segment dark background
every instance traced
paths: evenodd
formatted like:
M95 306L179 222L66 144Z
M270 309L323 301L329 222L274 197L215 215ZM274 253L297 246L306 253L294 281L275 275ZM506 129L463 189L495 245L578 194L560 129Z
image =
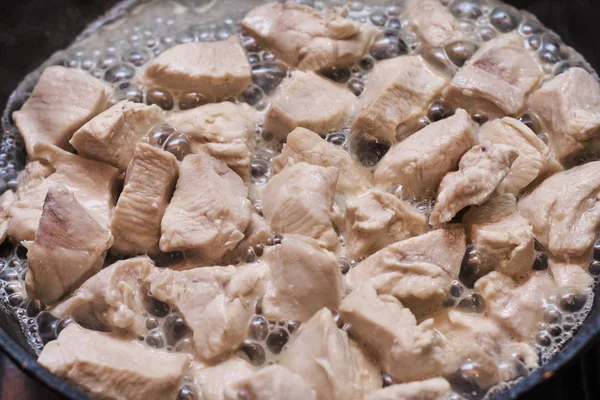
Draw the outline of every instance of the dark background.
M7 98L24 76L56 51L69 45L76 35L88 24L115 4L116 0L1 0L0 5L0 109L4 108ZM511 0L507 2L536 14L543 23L560 34L564 41L579 50L596 70L600 70L600 0ZM522 396L520 400L540 399L549 400L600 400L600 344L564 368L543 385ZM0 353L0 400L28 400L32 399L57 400L60 399L24 374L5 356Z

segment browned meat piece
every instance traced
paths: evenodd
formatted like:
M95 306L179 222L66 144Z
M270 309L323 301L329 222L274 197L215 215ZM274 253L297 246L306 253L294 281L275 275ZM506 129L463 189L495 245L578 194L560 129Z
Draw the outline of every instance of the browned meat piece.
M344 238L347 248L354 259L359 259L366 255L369 255L395 242L425 233L427 224L424 215L420 213L413 207L389 193L377 191L372 191L360 197L347 199L344 220Z
M200 255L208 262L217 261L229 250L233 249L244 237L244 232L249 223L251 215L251 205L247 197L247 189L240 177L222 162L202 153L188 155L181 164L179 177L174 194L161 222L160 249L165 252L187 250Z
M127 171L125 185L115 208L111 224L111 230L115 239L113 250L122 254L142 254L148 252L157 252L161 229L161 220L173 193L179 170L179 165L174 155L144 143L138 143L132 161Z
M315 392L317 400L362 400L365 394L382 386L381 377L378 369L367 358L363 352L355 343L348 339L346 332L338 329L329 310L325 308L317 313L305 324L297 335L291 339L286 350L281 355L279 363L293 373L299 375L311 389Z
M583 262L579 260L576 262L561 262L550 258L549 263L550 271L557 286L561 288L566 288L573 289L577 292L584 293L590 290L594 284L594 278L586 271L589 264L587 257Z
M410 24L418 33L425 43L434 47L443 47L447 44L461 37L458 21L450 12L447 8L443 6L439 0L408 0L406 8L407 16Z
M451 172L444 176L438 189L435 206L428 221L433 226L439 226L452 220L461 209L473 205L480 205L487 201L508 173L513 163L517 158L519 154L515 148L500 144L493 144L485 142L480 145L475 146L463 155L459 163L459 171Z
M288 233L304 235L316 239L323 248L334 249L338 244L338 236L334 229L332 221L336 184L338 176L338 170L333 167L325 167L310 165L302 162L284 168L281 172L270 179L263 192L262 201L265 218L273 230L279 233Z
M184 374L189 362L189 355L154 350L132 340L119 339L104 333L89 331L72 324L63 330L56 341L52 341L45 346L37 361L53 373L77 386L95 398L106 400L126 399L131 400L161 400L175 397L183 381Z
M122 171L126 170L133 156L135 146L148 131L162 119L162 110L156 105L149 106L128 101L121 101L95 117L78 130L73 136L70 142L81 156L103 162L118 168Z
M396 299L390 295L379 295L368 283L352 291L343 301L340 308L340 314L345 322L349 323L352 327L352 332L363 345L375 355L381 367L397 382L407 382L435 377L442 374L445 354L441 348L442 341L435 332L433 328L433 319L428 319L418 325L415 316Z
M403 124L411 124L415 122L416 117L421 116L426 108L448 83L447 78L434 70L421 56L402 56L377 63L370 74L366 88L359 101L359 110L352 127L353 134L368 134L392 145L395 141L397 127Z
M274 52L276 56L284 61L289 65L302 70L316 70L330 66L350 64L360 60L370 46L379 32L373 27L343 18L343 10L334 10L321 13L306 5L300 5L293 1L288 1L283 4L275 2L263 5L250 11L242 21L242 26L265 47Z
M10 219L10 209L15 200L15 193L11 190L7 190L0 197L0 242L4 242L7 236L7 232Z
M477 52L455 76L445 91L444 95L451 103L466 109L471 113L481 113L494 116L517 115L524 107L525 97L536 85L543 75L543 71L524 45L524 40L516 33L509 33L492 40L483 45Z
M521 216L517 210L515 195L494 193L488 201L481 206L472 208L463 216L463 222L467 227L467 231L470 241L474 244L475 248L481 251L494 266L496 270L507 276L518 277L523 275L531 270L535 257L533 230L527 219Z
M437 304L441 304L446 297L451 281L458 278L462 259L466 249L466 237L462 228L454 227L447 229L441 229L390 245L372 255L352 268L348 274L348 281L351 287L356 288L365 282L370 281L379 294L389 294L397 298L414 312L418 313L424 307L429 310Z
M272 164L275 173L279 173L286 166L293 163L303 162L324 167L334 167L338 168L340 172L337 184L337 191L350 195L357 194L364 192L371 186L371 176L368 170L355 160L347 153L335 145L324 140L317 134L309 130L302 128L295 128L287 137L287 141L284 145L281 154L274 158Z
M518 120L510 117L491 121L483 125L477 134L480 142L489 141L496 144L504 144L516 148L520 155L514 162L507 176L503 181L504 189L508 192L517 195L525 188L535 180L541 178L562 168L556 159L550 155L550 150L542 140L527 126Z
M191 371L199 390L199 395L202 400L224 400L225 391L232 385L253 375L258 369L239 357L232 357L215 365L205 365L193 361Z
M236 36L232 36L223 41L186 43L178 45L161 54L147 66L140 81L147 86L153 85L174 90L181 90L201 93L215 99L220 99L238 95L251 84L251 68L244 50Z
M397 384L369 393L364 400L445 400L451 389L449 384L444 378L435 378L427 380L402 384Z
M596 240L598 226L600 226L600 209L597 205L600 188L600 162L592 162L558 173L545 180L531 193L520 199L518 209L527 218L533 227L533 232L536 238L555 256L561 259L566 259L583 256Z
M254 400L315 400L315 396L313 392L306 384L301 377L278 365L271 365L242 379L238 380L227 388L225 392L225 400L240 400L240 394L247 395Z
M111 233L106 227L101 226L75 198L65 186L53 186L48 191L44 202L43 209L34 241L29 247L27 257L30 268L27 278L29 291L34 298L38 298L48 304L57 300L78 286L91 276L98 272L102 267L106 251L111 247L113 240Z
M193 341L196 353L202 361L212 361L237 349L245 338L249 322L255 310L255 303L264 294L267 275L267 268L261 264L233 267L203 267L185 271L165 269L151 278L150 291L154 297L175 307L181 314L186 323L192 331Z
M286 235L280 245L267 249L266 253L262 260L269 266L269 281L266 292L261 304L264 315L270 319L288 319L300 321L307 321L318 311L324 307L335 309L339 306L342 298L343 282L338 262L334 254L322 249L316 240L308 237L297 235Z
M10 220L7 232L9 237L16 241L33 240L39 223L45 198L49 188L53 186L64 185L72 192L77 200L98 223L101 227L108 227L114 205L114 197L113 188L119 175L119 170L105 164L83 158L50 145L40 143L36 147L36 153L41 161L30 162L26 167L25 171L19 178L19 183L16 193L16 199L10 210Z
M600 85L592 75L580 68L573 68L568 71L557 76L545 84L532 95L529 101L529 106L541 120L545 130L549 136L550 146L552 150L560 159L567 160L572 158L582 152L588 146L591 139L597 139L600 128Z
M481 294L486 302L488 315L517 338L525 341L529 340L532 334L538 330L538 325L542 320L544 305L548 301L555 287L553 280L546 271L537 271L525 282L521 284L498 272L492 272L477 281L474 289Z
M245 104L236 104L229 102L215 103L180 112L172 113L166 119L167 123L186 134L190 140L191 150L195 153L202 151L224 162L247 182L250 175L250 171L252 140L256 127L256 117L254 109Z
M335 83L312 72L297 71L290 77L285 79L271 98L271 104L266 115L264 125L265 131L273 134L280 139L285 139L287 135L297 127L307 128L321 135L325 135L330 132L340 128L349 120L356 101L355 96L345 87Z
M441 181L445 174L458 168L459 162L464 153L477 144L476 134L477 126L464 110L458 109L455 115L432 124L415 133L401 142L393 145L379 163L375 171L375 179L376 183L387 189L397 185L402 185L404 189L416 195L433 196L436 192Z
M65 148L69 147L69 141L75 131L106 107L110 88L101 81L94 78L86 71L56 66L51 66L44 70L30 97L19 111L13 112L13 119L25 142L27 153L30 159L36 158L34 148L37 143L43 143Z

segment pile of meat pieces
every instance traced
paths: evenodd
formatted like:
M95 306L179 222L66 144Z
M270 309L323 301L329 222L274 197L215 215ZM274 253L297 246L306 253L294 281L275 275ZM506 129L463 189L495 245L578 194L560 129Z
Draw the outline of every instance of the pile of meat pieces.
M18 188L1 196L0 234L28 247L28 289L30 296L44 300L57 316L79 315L40 355L39 363L98 398L157 399L174 398L185 381L205 400L276 399L286 400L441 399L450 393L452 379L467 359L480 367L476 383L483 389L518 376L519 366L536 367L538 359L528 344L542 316L544 302L561 287L587 291L593 282L585 270L599 225L600 161L565 170L561 166L595 144L600 127L600 86L588 72L576 67L539 86L543 72L516 34L504 34L486 44L451 78L419 56L407 55L376 63L360 98L318 73L324 68L356 62L362 58L379 34L375 28L343 18L343 9L321 13L291 2L265 4L251 11L241 23L247 32L295 71L273 93L263 121L251 107L221 100L236 96L251 83L251 69L239 40L178 45L160 55L144 69L140 84L201 93L216 102L185 111L164 112L159 108L125 101L109 106L110 88L85 73L56 66L45 69L28 102L12 117L24 137L30 161L19 177ZM302 322L273 366L259 368L237 356L258 303L266 319ZM136 339L146 333L147 298L163 302L180 314L191 332L192 353L172 353L143 346ZM487 301L487 316L442 307L460 273L467 247L482 252L493 271L474 282L474 290ZM442 46L461 38L454 17L436 0L408 1L406 6L414 29L427 46ZM272 161L273 177L249 194L248 184L257 123L286 144ZM375 168L368 168L322 136L350 125L353 138L369 137L391 147ZM143 140L151 129L165 123L188 135L192 153L181 159ZM456 109L453 115L418 130L417 121L440 95ZM549 138L548 145L516 118L525 108L535 112ZM186 261L171 268L158 268L149 256L184 251ZM536 238L550 255L549 270L533 271ZM405 199L435 197L435 207L426 216ZM85 329L92 314L117 335ZM498 118L479 126L470 118L475 112ZM349 259L357 261L344 280L339 264ZM107 252L128 258L103 268ZM382 389L381 371L385 371L396 384ZM284 237L273 246L266 246L276 232ZM260 244L259 258L244 258ZM337 326L346 321L351 335ZM258 213L249 198L262 205Z

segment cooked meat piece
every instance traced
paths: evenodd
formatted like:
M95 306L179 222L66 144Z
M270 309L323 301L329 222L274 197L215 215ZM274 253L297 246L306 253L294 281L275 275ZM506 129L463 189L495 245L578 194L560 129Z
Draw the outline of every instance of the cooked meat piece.
M375 252L391 244L426 232L426 223L425 216L419 212L413 207L389 193L377 191L372 191L360 197L348 199L346 203L344 222L344 237L346 246L353 258L357 259Z
M199 254L208 261L218 261L227 251L232 249L243 239L245 230L249 223L251 214L251 205L247 197L247 189L240 177L222 162L202 153L188 155L181 164L179 177L174 194L162 220L161 227L160 249L164 252L186 250Z
M199 388L199 395L202 400L224 400L225 392L229 386L252 375L257 371L257 368L240 358L236 357L232 357L215 365L205 365L193 361L191 371Z
M208 42L194 42L177 45L161 54L147 66L140 82L147 86L153 85L174 90L182 90L192 92L198 92L216 99L220 99L237 95L251 84L251 67L237 36L233 35L224 41Z
M168 203L173 193L179 170L179 165L175 156L170 153L144 143L139 143L136 147L133 159L127 171L125 185L115 208L111 224L111 230L115 239L113 250L119 253L133 255L157 251L161 230L161 222Z
M300 321L306 321L322 308L336 309L341 302L343 285L341 272L335 255L321 248L316 240L308 237L297 235L286 235L280 245L267 249L263 261L269 266L269 281L266 292L261 304L264 315L271 320L288 319Z
M442 229L431 232L390 245L372 255L352 268L348 274L348 282L352 288L356 288L365 282L370 281L379 294L389 294L397 298L406 306L416 313L423 307L430 309L444 300L448 292L451 281L458 278L462 259L466 250L466 240L463 228L453 227L448 229Z
M30 97L19 111L13 113L13 119L25 142L27 153L30 159L36 158L34 148L37 143L43 143L65 148L69 147L69 141L75 131L106 107L110 88L101 81L94 78L86 71L58 66L50 66L43 71Z
M550 154L550 150L542 140L528 127L518 120L510 117L499 119L491 121L483 125L477 134L480 142L489 141L495 144L502 144L514 147L518 150L519 156L514 162L507 176L503 181L505 191L517 195L525 188L535 180L561 169L560 163Z
M349 120L356 101L355 96L345 87L335 83L312 72L297 71L291 76L283 81L271 98L271 104L267 112L264 123L264 130L275 135L279 139L285 139L287 135L297 127L302 127L323 135L340 128Z
M492 272L475 282L475 290L482 295L486 302L488 315L512 334L525 341L529 339L532 334L538 330L538 325L542 318L544 305L549 299L555 287L553 280L546 271L537 271L525 282L520 284L508 277L498 272Z
M290 164L302 162L323 167L334 167L338 168L340 172L337 184L337 191L349 195L353 195L365 192L371 185L371 175L368 170L355 160L347 153L337 146L324 140L317 134L309 130L302 128L295 128L287 137L287 141L284 145L281 154L274 158L272 164L275 173L279 173L284 167Z
M585 261L571 262L562 262L550 259L549 262L550 271L557 286L561 288L566 287L577 290L582 293L589 291L594 284L594 279L586 270L589 264L587 258Z
M28 289L33 298L39 298L47 304L54 302L78 286L101 269L106 252L112 246L113 238L107 227L101 226L75 198L66 186L51 186L47 193L34 242L28 246L27 260L30 268L27 277Z
M53 373L77 386L95 398L106 400L128 399L133 400L161 400L175 397L183 380L183 376L189 362L189 355L154 350L134 341L117 338L104 333L89 331L72 324L62 331L57 340L47 343L37 361Z
M301 162L296 164L285 167L281 172L270 179L263 192L262 201L265 218L273 230L283 234L288 233L304 235L316 239L323 248L334 249L338 244L338 237L333 227L332 218L336 184L338 176L338 168L316 166Z
M493 144L489 142L483 142L482 144L475 146L464 154L459 163L459 170L445 175L439 187L434 208L428 222L433 226L439 226L452 220L461 209L473 205L480 205L487 201L508 173L513 163L517 158L519 154L515 148L500 144Z
M0 197L0 242L4 242L7 236L7 232L10 219L10 209L15 201L15 193L11 190L6 190Z
M597 205L597 201L600 191L600 162L592 162L558 173L545 180L532 192L519 200L519 211L532 223L534 236L555 256L562 259L582 256L592 245L596 239L597 230L600 223L600 209Z
M406 10L409 23L418 33L425 43L433 47L443 47L447 44L461 37L458 22L446 7L441 4L439 0L408 0Z
M394 297L390 295L379 295L374 288L367 283L352 291L342 302L339 311L344 321L352 326L352 332L363 345L375 355L381 367L397 382L407 382L435 377L440 375L443 369L444 353L440 347L441 341L433 329L433 319L428 319L418 325L415 316Z
M238 400L245 395L250 399L257 400L315 400L314 392L308 387L301 377L278 365L271 365L242 379L238 380L227 388L225 392L225 400Z
M397 384L369 393L364 400L444 400L451 391L449 383L444 378L435 378L427 380L402 384Z
M366 357L361 349L349 339L345 332L337 328L332 313L325 308L315 314L290 341L286 350L281 353L280 364L301 377L310 388L315 392L317 400L362 400L365 394L370 391L381 387L381 377L379 371Z
M156 105L147 105L126 101L121 101L95 117L75 132L70 142L81 156L106 163L120 169L122 171L126 170L133 156L135 146L148 131L162 119L162 110Z
M573 68L568 71L557 76L545 84L532 95L529 101L529 106L541 120L545 130L548 134L551 149L560 159L567 160L577 155L588 146L589 140L597 138L600 128L600 85L595 78L586 71L580 68Z
M256 302L264 293L267 275L267 269L263 264L234 267L203 267L185 271L165 270L151 278L150 292L152 296L175 307L180 313L191 330L196 353L203 361L212 361L238 348L245 337L250 319L254 312Z
M224 255L223 259L225 263L236 264L241 260L246 260L249 253L249 248L252 248L253 255L259 255L255 249L257 245L263 245L263 250L267 243L268 239L273 236L273 232L263 217L254 212L251 215L250 221L244 233L244 239L239 242L235 248Z
M77 200L102 227L108 227L114 205L114 197L113 188L120 172L111 166L84 158L62 150L57 147L40 143L36 147L36 153L43 164L37 161L28 163L24 172L20 175L15 201L10 210L10 219L7 232L9 237L17 242L25 240L33 240L39 223L45 198L49 188L53 186L64 185L72 192Z
M477 144L476 134L477 126L464 110L458 109L455 115L429 125L400 142L392 146L379 163L375 171L375 179L376 183L387 189L397 185L402 185L404 189L416 195L433 196L436 192L441 181L445 174L456 169L463 154Z
M242 26L265 47L289 65L302 70L317 70L325 67L350 64L359 61L369 48L378 33L376 28L343 18L343 10L333 10L322 13L308 6L298 4L293 1L288 1L283 4L275 2L260 6L250 11L242 21Z
M475 248L479 250L494 263L495 269L505 275L513 277L519 277L531 270L535 257L533 230L527 219L520 215L517 210L516 199L513 194L505 194L495 193L488 201L481 206L471 208L463 217L463 222L467 227L467 231L470 241L474 244Z
M101 316L102 322L106 326L129 332L137 337L145 335L147 331L145 324L146 320L143 301L145 294L141 292L147 285L150 274L157 273L153 263L146 255L116 262L100 271L86 281L74 292L72 296L58 304L51 312L55 315L61 317L73 316L76 322L87 326L96 323L97 316ZM83 312L79 313L78 308L84 311L90 308L94 312L87 313Z
M516 33L509 33L495 38L484 44L466 64L457 73L446 89L444 95L451 103L466 109L471 113L480 113L493 116L516 115L523 109L525 102L525 97L535 86L544 74L542 69L524 45L524 39Z
M251 107L245 104L236 104L229 102L215 103L180 112L172 113L167 116L166 122L185 134L189 137L192 152L197 153L202 151L224 162L247 182L250 175L250 165L252 156L251 149L251 139L254 135L256 122L256 113Z
M448 83L447 78L433 69L421 56L402 56L377 63L369 76L369 80L359 102L359 110L352 127L352 132L357 135L366 134L374 136L381 141L391 144L395 143L396 130L399 125L413 123L417 116L421 116L426 108Z

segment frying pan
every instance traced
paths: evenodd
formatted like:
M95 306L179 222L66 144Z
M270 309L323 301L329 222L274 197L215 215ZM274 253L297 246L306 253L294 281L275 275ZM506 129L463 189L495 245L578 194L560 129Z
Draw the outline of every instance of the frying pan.
M536 15L546 26L559 34L566 44L578 50L596 70L600 71L600 47L595 40L600 37L600 7L595 0L508 0L507 3L529 11ZM31 66L41 62L49 56L51 52L59 50L69 44L70 38L82 38L101 26L119 17L123 12L136 3L136 0L126 0L117 3L117 0L86 2L87 13L96 12L98 17L80 34L82 20L68 22L67 15L81 15L81 6L75 1L66 1L32 1L28 7L13 3L5 5L5 16L10 16L13 9L26 8L35 14L37 4L46 6L46 10L37 10L41 13L47 12L48 5L61 7L61 14L66 18L45 18L39 15L29 16L39 24L33 29L37 32L57 32L54 38L51 33L49 42L38 51L20 52L19 57L21 62ZM551 361L507 389L491 395L491 400L502 400L515 399L551 377L586 349L600 341L600 284L595 289L595 296L592 308L586 320L576 334ZM36 380L52 389L66 399L81 400L91 400L88 396L70 384L55 376L39 365L33 352L28 345L17 321L0 305L0 348L26 372ZM20 108L24 101L23 90L32 88L39 75L39 71L34 71L23 79L18 90L14 91L8 100L2 116L2 142L4 143L9 134L17 132L10 117L12 112ZM22 169L25 162L25 153L19 163ZM84 15L84 19L92 20L91 15ZM15 77L14 85L23 77ZM19 32L26 37L29 32ZM2 62L8 62L6 54ZM3 85L7 82L4 74Z

